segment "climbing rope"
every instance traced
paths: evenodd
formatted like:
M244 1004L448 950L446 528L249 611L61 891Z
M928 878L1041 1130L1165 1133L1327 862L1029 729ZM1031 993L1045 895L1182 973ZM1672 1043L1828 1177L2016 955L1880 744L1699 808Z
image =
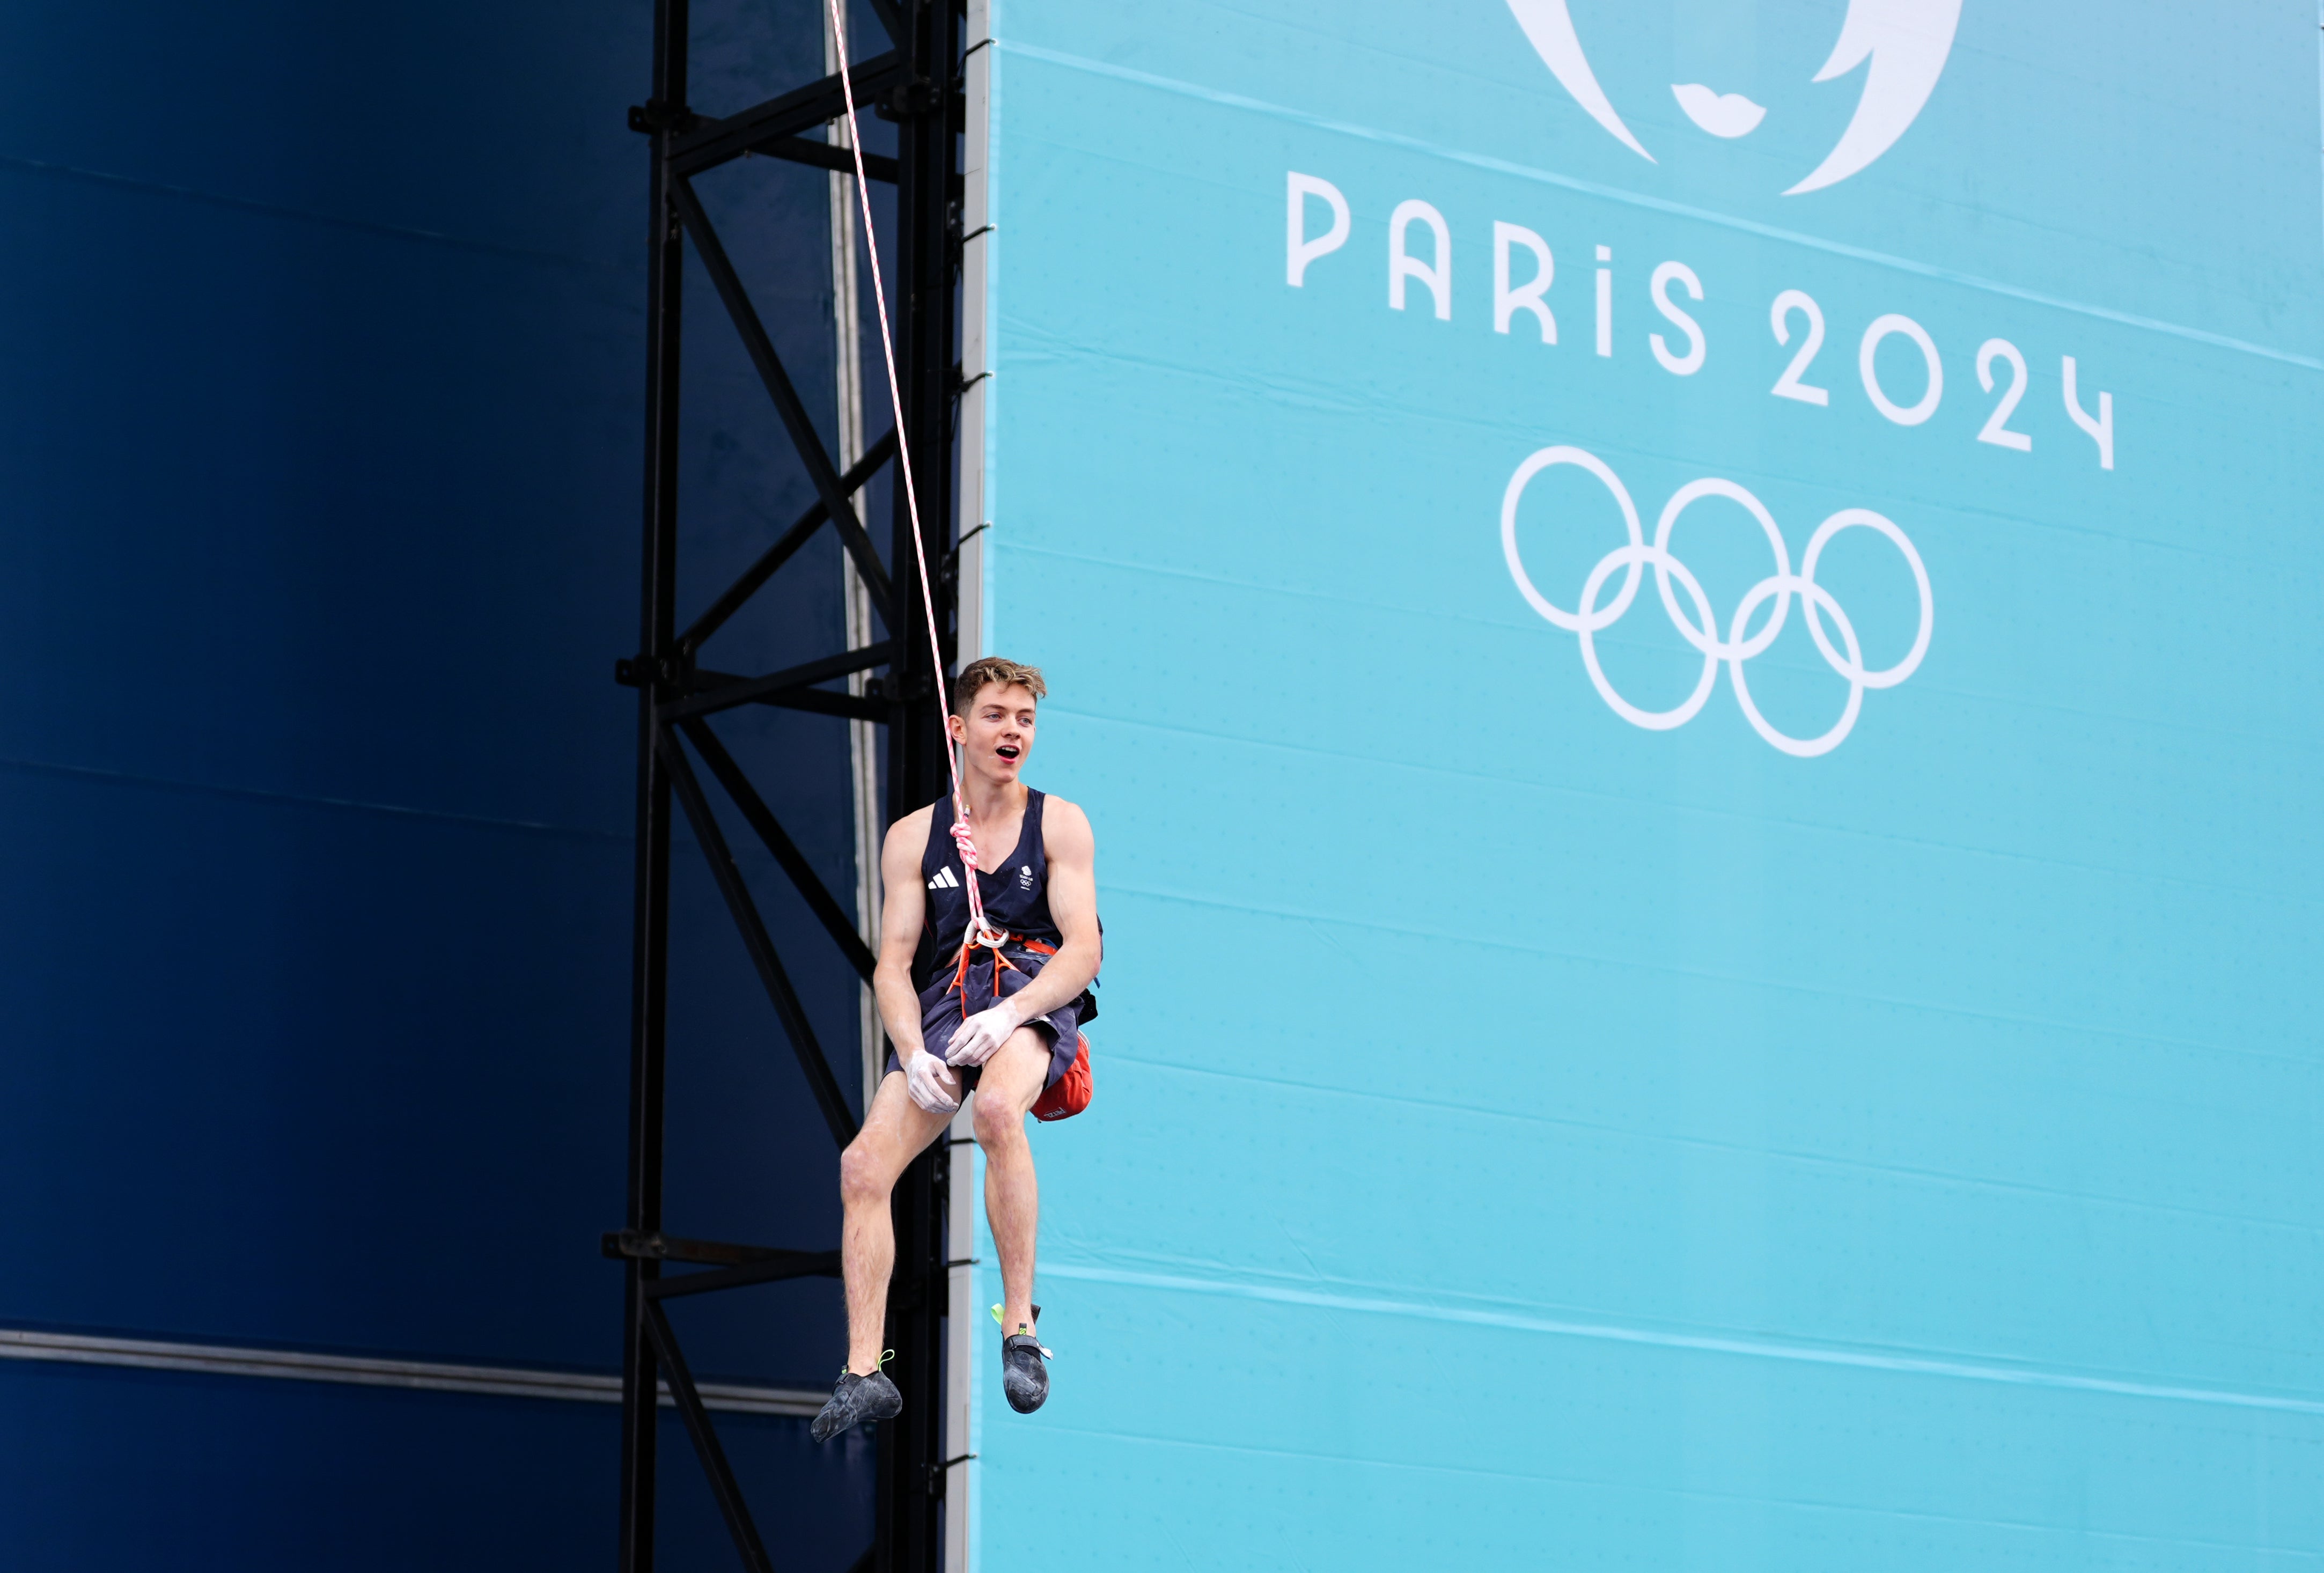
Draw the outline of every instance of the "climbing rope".
M827 0L842 88L847 110L850 146L871 268L899 450L898 462L903 477L932 658L932 670L941 688L944 670L909 446L871 207L850 70L850 54L841 0ZM947 723L945 751L955 818L950 829L968 877L963 882L971 909L966 944L997 950L1008 937L988 923L982 901L975 842L964 794L959 754L950 737Z

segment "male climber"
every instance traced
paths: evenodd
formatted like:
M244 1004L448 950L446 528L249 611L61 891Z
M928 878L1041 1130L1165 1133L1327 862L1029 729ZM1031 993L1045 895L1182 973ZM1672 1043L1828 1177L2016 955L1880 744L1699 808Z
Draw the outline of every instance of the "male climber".
M886 1297L895 1253L890 1193L905 1167L945 1130L970 1088L975 1090L974 1133L986 1156L986 1208L1003 1275L1002 1370L1005 1396L1019 1413L1038 1409L1049 1385L1031 1300L1039 1197L1024 1121L1033 1103L1074 1064L1101 957L1091 824L1078 806L1029 789L1020 780L1046 687L1038 669L989 656L970 663L954 681L947 728L961 753L962 784L973 832L976 873L963 867L948 799L916 811L890 828L881 855L884 902L873 989L894 1051L859 1134L842 1155L843 1260L849 1327L848 1365L811 1430L817 1440L900 1411L901 1395L881 1369ZM1006 936L995 948L971 934L967 877L976 878L988 924ZM933 933L937 967L932 982L916 994L910 970L924 926Z

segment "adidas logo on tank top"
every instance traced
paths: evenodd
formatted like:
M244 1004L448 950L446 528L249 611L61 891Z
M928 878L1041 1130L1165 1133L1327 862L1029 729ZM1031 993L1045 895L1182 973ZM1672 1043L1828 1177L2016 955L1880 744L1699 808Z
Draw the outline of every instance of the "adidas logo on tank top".
M960 889L960 882L949 866L939 870L937 874L927 882L927 889Z

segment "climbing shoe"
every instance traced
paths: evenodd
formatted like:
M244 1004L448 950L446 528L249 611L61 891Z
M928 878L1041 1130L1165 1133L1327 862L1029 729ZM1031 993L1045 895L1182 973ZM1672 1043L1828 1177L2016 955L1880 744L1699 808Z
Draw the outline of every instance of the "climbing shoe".
M812 1422L811 1434L817 1442L826 1440L855 1425L890 1418L900 1412L903 1399L892 1382L880 1370L865 1376L844 1370L832 1396Z
M1053 1356L1032 1332L1005 1333L1002 1348L1003 1392L1011 1408L1020 1413L1032 1413L1042 1406L1048 1395L1048 1377L1044 1360ZM997 1322L1002 1318L1002 1307L996 1305L991 1309ZM1032 1307L1037 1325L1041 1308Z

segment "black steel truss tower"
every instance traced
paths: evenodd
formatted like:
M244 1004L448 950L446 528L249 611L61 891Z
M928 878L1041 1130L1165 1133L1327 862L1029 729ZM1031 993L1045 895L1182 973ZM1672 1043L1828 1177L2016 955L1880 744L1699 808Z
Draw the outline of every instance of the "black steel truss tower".
M713 716L750 704L880 722L887 727L886 809L891 821L945 790L940 679L922 633L923 602L903 485L894 485L890 552L884 564L856 507L862 487L899 450L893 430L843 474L827 451L692 185L696 175L749 153L853 172L847 152L807 136L845 113L836 76L807 83L721 120L687 108L688 0L657 0L650 97L630 112L632 128L651 136L644 519L640 648L615 673L639 691L632 1038L627 1221L603 1246L625 1264L620 1563L622 1573L650 1573L654 1553L658 1386L666 1383L746 1568L767 1573L775 1566L729 1466L662 1306L670 1298L837 1271L837 1254L676 1238L662 1232L669 871L675 808L699 842L835 1145L852 1139L856 1122L712 810L696 759L795 884L836 948L802 964L848 966L868 981L873 961L846 909L832 896L712 728ZM887 37L867 34L849 76L858 105L897 125L896 157L865 156L867 175L895 189L896 333L903 426L936 574L934 613L948 637L954 622L952 533L962 20L954 0L867 0ZM681 288L688 245L705 267L813 485L816 500L724 594L682 627L677 605ZM860 1567L883 1573L936 1573L942 1561L942 1432L947 1143L939 1142L909 1168L896 1191L897 1258L887 1324L906 1410L880 1428L877 1533ZM872 591L887 638L759 677L710 671L697 662L705 643L825 524L833 528ZM861 697L821 685L879 668ZM695 1264L696 1271L664 1276L666 1263Z

